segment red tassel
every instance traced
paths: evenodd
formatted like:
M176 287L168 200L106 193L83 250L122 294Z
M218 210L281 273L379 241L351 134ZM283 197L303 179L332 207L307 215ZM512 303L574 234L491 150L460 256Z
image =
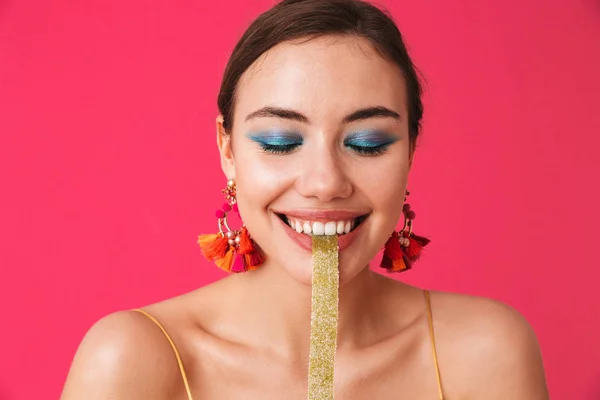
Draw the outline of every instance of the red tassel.
M413 261L409 259L405 256L403 258L406 267L405 270L409 270L413 268L412 267Z
M391 236L388 240L385 245L385 254L392 260L400 259L403 255L403 251L402 247L399 242L399 237L398 232L394 231Z
M240 234L240 241L238 251L242 254L249 254L255 251L255 248L251 239L249 235L248 231L246 227L242 227Z
M384 252L380 265L380 267L390 271L391 272L393 267L393 263L392 259L387 256L385 252Z
M222 258L218 258L214 260L215 264L221 269L227 272L231 272L232 266L232 265L234 261L235 250L234 249L230 247Z
M263 256L259 251L255 250L253 252L244 255L246 261L247 269L250 270L254 270L262 264L265 260Z
M410 238L414 240L418 243L423 247L424 247L430 243L430 240L427 238L415 235L416 234L412 234L411 233Z
M412 261L416 261L419 257L424 246L426 246L430 241L426 238L414 235L409 235L409 246L405 250L406 256Z
M406 266L402 256L404 256L402 247L399 242L399 235L395 230L385 244L384 251L380 266L385 269L389 270L391 272L397 272L406 269Z
M227 238L223 236L220 232L216 234L207 234L198 236L198 243L205 258L209 260L209 261L213 261L224 257L229 247Z

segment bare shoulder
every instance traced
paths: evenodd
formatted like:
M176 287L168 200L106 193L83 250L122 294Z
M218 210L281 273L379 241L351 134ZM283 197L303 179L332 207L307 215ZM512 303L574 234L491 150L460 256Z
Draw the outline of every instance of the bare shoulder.
M84 399L88 400L103 399L171 399L180 389L181 382L177 363L169 344L162 332L150 319L136 311L121 311L106 316L93 325L83 339L74 358L61 399L66 400Z
M534 400L543 400L548 398L541 354L535 333L524 317L515 309L500 302L486 298L438 292L432 292L431 297L435 333L444 385L450 397L466 398L507 399L518 400L523 399Z

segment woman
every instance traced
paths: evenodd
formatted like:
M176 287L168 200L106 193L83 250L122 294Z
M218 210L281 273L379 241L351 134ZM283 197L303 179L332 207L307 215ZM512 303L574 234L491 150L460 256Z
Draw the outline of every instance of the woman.
M393 231L403 214L412 223L413 211L405 204L407 184L422 116L421 89L415 70L394 22L376 7L356 0L296 0L279 3L252 24L237 45L226 68L218 100L217 134L223 172L251 240L259 261L240 266L217 259L220 268L236 271L251 269L184 295L134 311L117 312L102 319L88 332L77 353L64 389L62 399L306 399L312 268L310 234L334 234L339 236L340 298L335 380L336 399L548 399L537 339L526 322L516 311L491 300L436 292L430 294L370 270L369 263L383 246L405 241ZM222 219L229 210L227 205L217 216Z

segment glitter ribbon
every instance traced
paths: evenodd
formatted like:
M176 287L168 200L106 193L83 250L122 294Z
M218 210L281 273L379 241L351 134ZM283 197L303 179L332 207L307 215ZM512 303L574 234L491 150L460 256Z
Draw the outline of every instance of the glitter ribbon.
M339 289L338 252L338 239L336 235L326 236L312 236L313 269L312 282L311 327L309 365L308 386L308 400L334 400L334 364L337 340Z

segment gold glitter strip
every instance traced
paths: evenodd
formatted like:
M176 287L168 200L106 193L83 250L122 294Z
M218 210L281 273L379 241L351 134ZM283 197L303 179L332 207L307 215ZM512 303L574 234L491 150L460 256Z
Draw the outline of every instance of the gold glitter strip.
M334 400L334 363L337 340L339 290L338 253L338 239L336 235L326 236L312 236L313 269L312 282L311 327L308 385L308 400Z

